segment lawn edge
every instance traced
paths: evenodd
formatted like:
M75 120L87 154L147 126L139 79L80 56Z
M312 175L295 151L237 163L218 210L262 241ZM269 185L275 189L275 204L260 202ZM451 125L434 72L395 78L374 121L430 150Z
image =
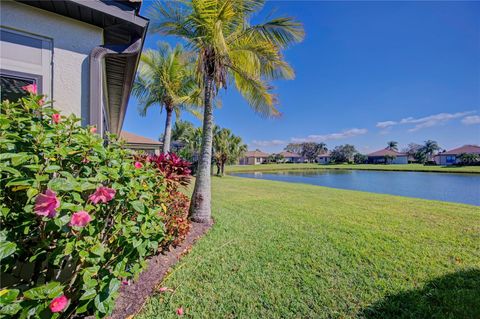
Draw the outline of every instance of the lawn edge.
M120 294L115 303L115 307L113 313L109 318L114 319L123 319L138 314L150 297L156 293L159 286L169 273L171 268L179 262L182 257L189 253L193 245L209 231L215 222L208 223L201 223L191 222L191 229L182 243L171 250L166 252L162 252L148 259L148 266L140 275L136 281L127 286L122 286L120 290Z

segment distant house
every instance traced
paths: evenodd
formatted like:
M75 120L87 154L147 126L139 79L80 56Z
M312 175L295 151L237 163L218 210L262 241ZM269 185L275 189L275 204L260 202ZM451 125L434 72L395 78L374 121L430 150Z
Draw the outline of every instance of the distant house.
M257 149L258 150L252 151L250 151L246 152L245 156L239 160L240 165L254 165L261 164L267 162L267 161L269 154L261 151Z
M302 156L296 153L286 151L282 151L284 152L279 153L282 157L283 155L283 162L292 163L300 163L304 162L304 160Z
M16 1L0 1L1 24L0 31L1 99L13 101L26 94L21 87L35 83L38 93L46 95L48 99L53 101L53 107L61 111L65 115L74 114L82 119L82 125L95 125L100 136L106 131L118 134L120 133L149 21L139 15L141 2L133 0L112 0L108 1L92 0L54 0L33 1L20 0Z
M368 163L373 164L408 164L408 156L406 153L402 153L397 151L386 148L381 150L368 154ZM389 157L394 157L391 159L386 160Z
M480 155L480 146L476 145L466 145L459 147L436 155L435 159L438 165L445 165L443 166L459 164L460 162L459 156L462 154L475 154Z
M329 152L322 154L318 155L317 160L318 163L322 164L326 164L330 163L331 159L330 152Z
M154 154L158 155L161 153L162 143L149 138L134 134L123 130L120 134L120 138L125 141L126 148L136 151L142 151L148 154Z

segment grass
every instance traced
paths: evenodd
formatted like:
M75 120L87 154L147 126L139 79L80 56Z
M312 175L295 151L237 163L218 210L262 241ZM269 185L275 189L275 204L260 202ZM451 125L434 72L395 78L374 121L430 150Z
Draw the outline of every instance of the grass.
M250 165L234 165L226 167L226 171L230 173L239 172L264 171L289 170L304 169L344 169L367 170L377 170L400 171L413 171L432 172L455 173L480 173L480 166L462 166L456 167L448 166L427 166L420 164L392 164L388 165L376 164L340 164L324 165L313 163L300 163L298 164L272 164Z
M175 289L174 292L158 294L151 298L138 318L176 318L175 310L182 305L186 318L480 318L480 211L475 206L327 188L316 186L251 179L229 176L213 179L213 210L216 224L174 268L162 285Z

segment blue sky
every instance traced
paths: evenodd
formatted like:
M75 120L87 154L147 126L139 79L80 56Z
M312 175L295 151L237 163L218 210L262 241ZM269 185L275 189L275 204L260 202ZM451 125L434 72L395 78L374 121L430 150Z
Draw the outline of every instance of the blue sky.
M266 16L286 15L295 17L305 25L306 37L303 42L286 50L285 55L296 71L296 80L274 82L280 102L281 119L265 119L255 114L232 86L222 94L223 107L214 111L217 125L229 128L236 134L241 136L250 149L259 149L270 152L281 151L287 142L300 141L325 142L329 148L346 143L354 144L358 150L367 153L385 147L387 141L395 140L403 147L411 142L421 143L428 138L438 141L441 147L448 149L465 144L480 144L480 2L423 2L269 1L254 21L260 21ZM130 101L124 125L125 130L156 139L163 131L165 118L158 107L151 108L146 117L139 117L137 110L137 102L133 96ZM161 36L149 34L145 44L145 48L155 48ZM147 14L151 2L145 0L141 14ZM187 115L181 117L200 125L199 121Z

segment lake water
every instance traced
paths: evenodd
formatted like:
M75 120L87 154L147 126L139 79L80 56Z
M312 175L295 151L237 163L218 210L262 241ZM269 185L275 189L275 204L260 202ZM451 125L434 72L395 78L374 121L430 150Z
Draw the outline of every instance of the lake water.
M310 184L335 188L364 191L368 192L388 194L419 198L462 203L480 206L480 174L429 173L419 172L400 172L378 171L352 170L326 170L319 169L315 170L241 173L235 173L231 175L244 177L279 181Z

